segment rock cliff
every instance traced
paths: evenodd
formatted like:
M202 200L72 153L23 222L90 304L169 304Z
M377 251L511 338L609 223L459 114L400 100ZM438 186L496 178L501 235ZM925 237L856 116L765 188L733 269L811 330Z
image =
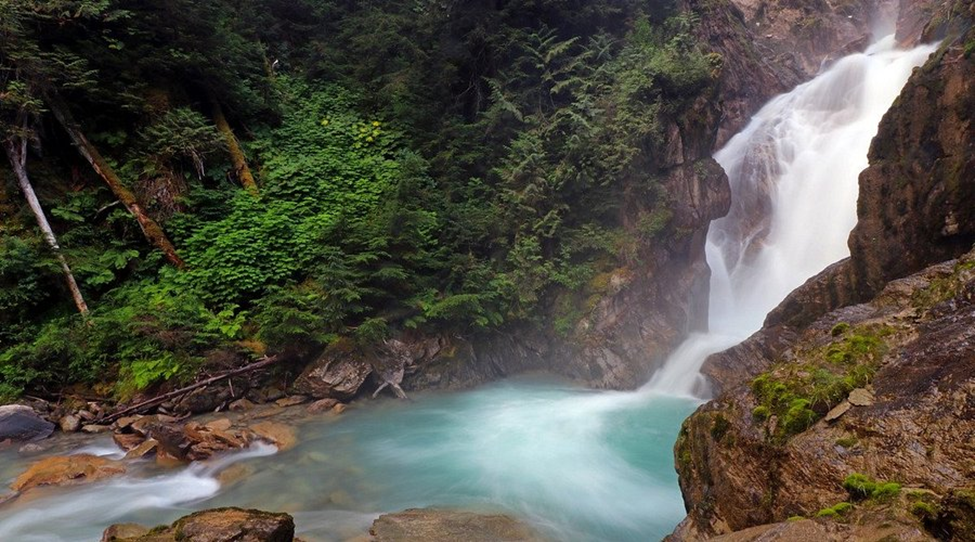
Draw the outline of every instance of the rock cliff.
M725 535L727 540L789 540L799 526L769 525L796 516L817 517L811 538L841 540L853 537L848 524L901 526L904 539L969 540L975 538L972 482L975 478L975 270L975 161L975 131L971 130L975 101L975 34L970 27L975 8L969 2L904 4L898 36L908 44L944 35L942 46L922 68L918 68L881 124L869 154L870 166L860 176L859 222L850 237L851 257L826 269L794 292L766 320L765 327L742 344L710 358L703 367L717 394L685 423L674 453L689 516L673 536L680 541ZM857 489L857 480L874 483L882 495Z

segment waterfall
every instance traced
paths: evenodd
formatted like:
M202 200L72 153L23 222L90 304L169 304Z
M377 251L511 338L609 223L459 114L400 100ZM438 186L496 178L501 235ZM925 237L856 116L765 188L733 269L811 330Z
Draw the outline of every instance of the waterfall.
M914 69L937 47L931 44L906 51L895 49L893 36L886 37L863 53L845 57L811 81L770 101L715 157L728 174L732 192L732 208L727 216L711 223L705 251L711 270L709 332L693 334L674 352L645 388L664 393L704 395L707 390L699 371L706 357L740 342L761 328L765 316L794 289L829 265L849 255L847 238L855 223L859 172L866 168L868 150L883 115L889 109Z

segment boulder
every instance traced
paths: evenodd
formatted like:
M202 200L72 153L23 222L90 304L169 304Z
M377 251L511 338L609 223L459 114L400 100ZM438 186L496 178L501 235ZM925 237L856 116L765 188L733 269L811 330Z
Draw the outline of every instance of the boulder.
M291 395L293 396L284 397L275 401L275 404L280 407L288 407L303 404L309 401L309 398L303 395Z
M499 514L484 514L469 511L427 508L428 509L410 509L402 512L381 515L373 524L370 531L376 542L410 542L414 541L435 542L450 542L461 541L470 542L523 541L540 541L544 540L528 525L507 515Z
M126 467L120 462L88 454L49 457L33 464L10 485L11 489L18 492L22 492L38 486L54 485L58 486L83 484L125 473Z
M293 542L295 528L293 518L287 514L235 508L220 508L195 513L181 518L168 527L160 527L150 530L131 525L114 525L108 528L103 535L102 542Z
M59 419L58 424L63 433L71 433L79 431L81 427L81 418L75 415L67 415Z
M12 404L0 406L0 442L8 441L19 442L33 442L49 437L54 431L54 424L43 419L35 413L33 409L23 405Z
M344 400L353 398L372 373L373 368L362 352L349 341L341 340L328 347L319 359L311 363L298 378L294 386L298 392L317 398L326 398L331 397Z
M310 404L306 409L309 414L318 414L329 411L339 404L339 400L332 398L325 398Z
M146 439L140 435L132 433L117 433L113 435L113 441L122 449L128 452L140 446Z

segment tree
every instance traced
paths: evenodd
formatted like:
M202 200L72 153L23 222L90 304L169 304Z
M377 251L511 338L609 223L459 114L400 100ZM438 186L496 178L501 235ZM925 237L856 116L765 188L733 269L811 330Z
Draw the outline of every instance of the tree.
M72 52L59 49L45 50L37 33L30 31L40 23L53 20L65 12L63 2L39 0L26 2L18 0L0 0L0 69L5 90L9 92L11 84L16 84L23 95L23 100L38 104L42 99L66 131L78 150L126 208L136 219L149 242L163 252L169 262L179 268L184 265L171 242L158 224L146 214L135 196L118 177L111 166L85 136L60 94L60 88L71 89L91 87L93 72L87 68L87 62ZM111 14L108 3L84 0L77 2L70 2L75 19L103 17Z
M54 232L30 182L26 168L28 139L34 135L30 128L31 116L39 111L39 103L24 94L17 94L17 89L23 89L23 85L15 83L7 84L4 92L0 93L0 100L3 104L2 108L6 114L14 109L13 122L0 121L0 129L4 130L3 147L23 193L43 235L45 240L52 250L60 264L67 285L77 309L83 316L87 317L89 309L67 261L62 252Z

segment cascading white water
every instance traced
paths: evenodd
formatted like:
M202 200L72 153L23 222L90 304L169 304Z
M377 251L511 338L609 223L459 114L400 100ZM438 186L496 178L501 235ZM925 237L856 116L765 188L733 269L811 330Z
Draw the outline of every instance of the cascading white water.
M908 78L911 69L923 61L934 47L895 52L889 38L867 52L844 58L816 79L768 103L745 130L716 155L731 179L734 202L730 216L711 224L706 255L712 268L710 332L691 336L640 392L599 392L535 381L505 382L471 392L418 395L409 406L387 401L361 402L341 417L311 421L301 428L298 447L266 458L266 447L230 456L223 461L247 461L256 471L233 487L221 487L215 475L222 462L160 472L144 462L132 465L127 476L76 488L42 488L0 507L0 540L95 541L108 523L130 521L153 525L168 522L192 510L221 506L254 507L293 513L302 539L342 540L360 536L379 513L429 505L499 508L526 518L557 541L658 540L671 531L684 514L673 466L672 446L681 422L699 403L699 369L706 356L741 341L760 327L767 312L795 287L827 265L847 255L846 238L854 223L858 173L866 164L867 149L881 117ZM0 486L21 471L27 462L11 451L0 451ZM88 453L111 453L113 449L92 448Z
M893 36L886 37L864 53L845 57L815 79L769 102L715 157L729 175L733 201L731 213L711 224L705 249L712 272L709 317L710 332L692 335L672 356L648 384L647 389L678 394L701 394L704 387L699 371L707 356L738 343L760 328L767 313L807 279L849 254L846 240L856 221L859 172L866 168L868 148L881 119L907 81L914 67L920 65L935 48L932 44L905 51L895 49Z

